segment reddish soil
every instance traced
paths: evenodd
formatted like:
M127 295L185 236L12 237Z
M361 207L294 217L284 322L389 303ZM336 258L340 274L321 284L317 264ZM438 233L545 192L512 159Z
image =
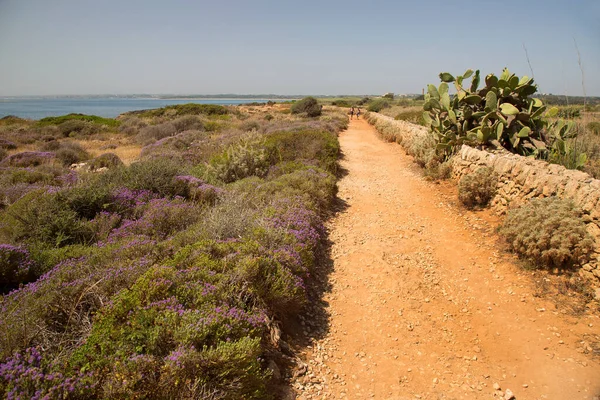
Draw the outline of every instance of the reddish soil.
M300 351L304 365L296 369L292 384L298 398L397 399L478 399L505 398L507 388L519 399L595 399L600 395L600 320L597 313L584 308L579 314L574 314L546 296L539 297L535 280L540 277L520 267L514 257L503 252L493 228L500 220L489 211L473 212L461 208L456 201L455 187L426 181L409 156L396 144L383 142L365 120L355 120L339 137L344 157L340 164L348 172L339 182L339 197L346 205L329 223L333 268L327 278L329 287L322 298L327 319L322 321L310 309L302 321L311 343Z

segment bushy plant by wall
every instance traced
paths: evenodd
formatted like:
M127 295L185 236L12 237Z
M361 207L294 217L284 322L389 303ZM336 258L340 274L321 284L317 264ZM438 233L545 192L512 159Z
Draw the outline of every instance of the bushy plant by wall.
M534 199L522 207L509 211L507 217L499 229L499 233L505 238L511 249L537 267L557 268L567 268L586 263L593 249L594 243L586 229L586 225L582 218L582 211L576 207L572 201L551 197L543 199Z
M495 173L492 168L485 167L477 169L474 173L465 175L460 179L458 187L458 196L460 201L468 208L481 207L486 206L489 202L496 194L498 177Z
M553 108L546 113L546 107L540 99L531 97L538 90L532 78L525 76L520 78L505 68L499 77L489 73L485 78L483 88L479 88L480 80L480 72L469 69L464 74L455 77L447 72L440 73L441 84L437 87L430 84L425 99L423 118L434 133L438 142L438 150L449 156L462 143L467 144L501 146L514 153L541 158L547 158L551 152L565 153L565 140L575 135L572 121L556 121L550 125L545 117L555 117L559 109ZM449 83L454 83L457 93L452 97L449 92ZM467 87L464 81L471 77L471 84Z
M296 102L291 106L291 114L300 114L305 113L309 117L316 117L321 115L321 107L318 102L314 97L306 97Z

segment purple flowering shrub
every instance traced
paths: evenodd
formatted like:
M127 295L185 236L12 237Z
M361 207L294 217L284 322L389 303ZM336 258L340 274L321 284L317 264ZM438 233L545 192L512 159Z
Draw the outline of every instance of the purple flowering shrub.
M11 287L27 281L30 278L32 269L34 264L30 257L29 253L25 248L8 244L0 244L0 292L5 287Z
M45 152L27 151L14 154L4 158L0 163L0 167L33 167L54 162L55 158L55 154L51 152Z
M233 398L261 398L264 394L264 373L257 358L260 354L260 338L265 328L266 315L259 310L247 309L228 304L213 293L218 290L214 284L190 278L197 276L196 269L178 270L173 267L154 267L140 277L130 289L119 294L108 307L98 314L98 319L84 345L73 353L70 362L74 369L84 368L101 373L97 380L104 383L99 387L98 397L107 397L108 392L117 397L129 397L136 394L134 390L150 383L155 386L144 388L155 396L168 398L174 389L173 383L180 382L178 397L187 397L187 391L196 390L202 387L206 390L223 391ZM126 372L130 380L123 387L119 365L129 363L132 369L131 361L141 358L143 364L150 362L155 365L153 382L148 382L144 376L131 369ZM216 272L211 276L207 270L205 275L217 284L220 278ZM231 381L241 381L246 383L235 388L230 387Z
M35 347L30 347L21 352L17 352L0 365L0 390L6 394L6 400L27 399L36 400L65 398L80 398L89 396L92 392L90 373L78 372L69 377L60 372L60 366L56 363L43 358L42 351Z
M176 198L172 200L162 198L149 200L144 206L138 206L138 208L143 207L143 213L138 219L125 219L119 227L111 231L107 238L107 243L113 243L118 240L132 236L143 236L163 240L175 233L184 229L198 220L201 214L197 206L191 203L185 201L181 198Z
M175 177L175 181L178 187L177 192L182 196L195 202L211 205L214 205L216 202L225 192L222 188L209 184L200 179L190 175L181 175Z
M250 136L235 127L234 116L173 119L161 113L151 121L133 120L134 130L150 142L141 161L100 172L69 174L61 167L43 178L52 162L11 174L0 171L0 195L3 185L14 188L20 185L39 186L0 212L0 228L9 245L0 245L0 273L20 276L27 270L35 280L4 295L0 302L0 398L269 398L266 386L271 378L264 361L268 320L288 318L307 302L306 286L310 283L325 232L322 225L336 193L337 119L296 122L256 122ZM216 125L227 129L213 132ZM158 125L144 126L147 121Z

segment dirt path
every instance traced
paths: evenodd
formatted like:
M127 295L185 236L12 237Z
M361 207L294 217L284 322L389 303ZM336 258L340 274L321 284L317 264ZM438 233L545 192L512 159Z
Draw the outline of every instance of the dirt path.
M600 393L600 364L595 350L588 341L600 334L600 318L590 315L574 317L557 310L552 301L532 296L535 291L530 274L518 268L511 257L500 252L492 229L477 214L462 211L433 183L424 181L415 165L398 145L382 142L367 121L354 121L340 137L344 158L341 163L348 173L339 183L339 197L347 203L347 208L333 219L329 226L334 266L329 278L331 289L324 297L329 315L328 330L303 354L308 368L292 383L300 398L451 399L503 398L509 388L518 399L596 399Z

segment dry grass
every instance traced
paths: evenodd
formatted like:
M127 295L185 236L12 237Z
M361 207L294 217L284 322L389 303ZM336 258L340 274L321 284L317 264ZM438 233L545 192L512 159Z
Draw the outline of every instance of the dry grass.
M104 141L85 141L77 141L80 145L94 157L98 156L105 153L114 153L122 160L125 165L129 165L133 162L139 160L141 152L142 146L138 144L134 144L124 140L116 140L108 142ZM113 144L117 146L116 148L106 148L107 144Z

